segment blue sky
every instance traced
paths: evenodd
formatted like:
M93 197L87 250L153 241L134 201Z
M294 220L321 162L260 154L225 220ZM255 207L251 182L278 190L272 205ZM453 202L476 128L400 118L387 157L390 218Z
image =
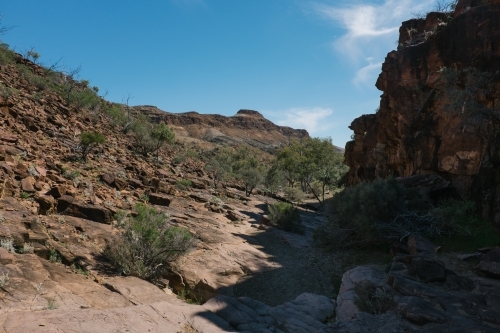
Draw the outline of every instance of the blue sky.
M352 133L347 127L355 117L375 111L381 94L374 86L385 55L395 48L400 22L412 18L412 13L428 11L434 7L436 0L329 1L325 0L117 0L83 0L79 1L57 0L4 0L0 6L3 25L15 27L0 38L21 54L33 47L41 54L41 62L47 65L61 59L62 69L69 70L81 66L80 79L88 79L103 92L108 91L107 99L118 103L130 94L130 105L154 105L168 112L194 111L232 116L241 108L258 110L267 118L278 124L307 129L312 136L331 137L335 145L344 146Z

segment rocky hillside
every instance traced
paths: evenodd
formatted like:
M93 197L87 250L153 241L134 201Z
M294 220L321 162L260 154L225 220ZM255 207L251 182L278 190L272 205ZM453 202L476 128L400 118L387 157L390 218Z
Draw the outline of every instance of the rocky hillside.
M492 217L500 225L499 203L500 198L497 155L498 151L498 117L500 94L500 1L485 1L459 0L454 13L429 13L425 19L413 19L405 22L401 25L398 49L387 55L375 87L383 92L378 113L364 115L354 120L350 127L354 132L354 140L346 143L346 163L350 166L349 184L390 176L405 177L417 174L437 174L449 181L464 194L474 197L483 209L484 215Z
M194 112L178 113L171 113L163 111L153 106L135 106L134 109L146 115L156 123L163 121L174 129L178 137L186 137L193 138L210 142L217 144L226 144L231 145L244 143L254 147L268 151L272 151L293 139L297 139L309 137L307 130L299 130L284 126L279 126L264 118L259 112L251 110L239 110L235 116L229 117L215 114L211 115Z
M55 331L97 332L233 332L237 331L292 332L314 331L326 327L326 321L334 315L335 302L328 297L304 293L304 289L321 292L332 287L312 281L304 288L304 276L313 272L323 280L331 279L331 272L323 273L319 264L314 268L295 270L284 285L279 271L282 266L254 239L255 235L275 229L261 222L269 204L277 200L256 194L249 197L235 187L212 189L210 176L203 170L203 162L189 157L173 163L175 156L184 151L182 139L177 148L165 147L158 158L146 156L135 148L133 133L125 133L103 109L102 100L96 100L95 88L88 87L88 83L50 70L28 60L2 47L0 51L0 332L51 332ZM169 271L157 286L130 276L124 276L103 257L103 250L119 235L118 216L133 212L136 203L145 203L170 216L168 224L189 230L195 240L188 252L170 265ZM277 127L254 111L243 111L233 118L221 117L221 124L213 124L233 133L248 129L268 147L287 140L286 135L308 135L305 131ZM248 297L234 298L235 288L241 278L278 270L278 278L262 287L281 288L271 307ZM314 226L322 219L311 212L305 236L291 236L286 232L272 231L271 242L296 248L305 259L301 265L307 265L312 260L305 254ZM90 151L86 160L82 159L81 134L87 131L99 132L107 140ZM247 284L238 291L246 296ZM266 130L273 135L258 136ZM234 317L236 307L243 312Z

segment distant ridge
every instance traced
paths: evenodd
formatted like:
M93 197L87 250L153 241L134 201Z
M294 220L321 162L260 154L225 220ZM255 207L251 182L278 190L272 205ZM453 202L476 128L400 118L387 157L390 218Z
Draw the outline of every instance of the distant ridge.
M309 138L309 133L304 129L294 129L290 127L277 125L267 119L259 112L254 110L242 109L237 112L234 116L229 117L217 114L203 114L193 111L181 113L172 113L164 111L154 106L145 105L143 106L135 106L134 109L146 115L154 122L158 122L163 121L168 125L173 127L177 134L214 143L233 145L244 143L266 151L272 151L286 144L292 139Z

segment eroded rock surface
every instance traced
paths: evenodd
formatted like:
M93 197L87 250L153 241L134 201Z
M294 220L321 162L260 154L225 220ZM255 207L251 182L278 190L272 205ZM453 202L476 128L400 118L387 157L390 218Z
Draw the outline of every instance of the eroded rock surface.
M415 247L423 250L411 253L400 253L394 259L387 274L383 267L361 266L345 272L337 301L338 305L336 311L337 321L329 327L318 331L323 333L332 332L398 332L402 331L417 332L497 332L500 328L500 285L498 281L477 277L472 278L460 275L444 267L444 263L430 249L436 248L429 241L420 237L408 238L409 247L414 243L420 244Z
M350 127L354 132L354 140L346 143L346 164L350 166L348 183L352 185L362 182L390 176L407 177L414 175L438 175L482 204L485 216L491 216L500 226L500 215L498 211L498 165L496 160L487 158L487 137L480 133L489 131L488 122L474 123L465 117L461 107L450 108L451 102L445 92L451 89L444 74L445 69L462 70L473 67L479 71L495 74L491 82L495 82L488 93L478 93L479 102L489 106L497 112L500 95L497 72L500 68L500 50L497 45L500 35L500 6L497 2L461 1L457 5L453 20L447 20L445 13L429 13L425 19L413 19L405 22L401 25L398 50L388 53L376 84L377 88L383 92L378 113L365 115L354 120ZM494 155L498 153L490 151Z

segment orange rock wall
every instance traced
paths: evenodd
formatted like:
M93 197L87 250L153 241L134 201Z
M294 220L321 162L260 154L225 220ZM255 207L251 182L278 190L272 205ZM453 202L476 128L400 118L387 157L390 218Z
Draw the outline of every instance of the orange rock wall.
M441 69L476 67L482 71L495 72L500 70L500 4L474 6L474 1L460 1L453 19L443 24L444 17L442 13L429 13L426 19L414 19L404 22L401 27L398 50L388 53L375 86L383 92L377 114L364 115L354 120L350 127L354 132L354 140L346 144L346 164L350 166L348 184L353 185L362 181L369 181L390 176L405 177L417 174L437 174L450 181L464 194L477 194L481 192L498 193L479 200L494 200L487 205L488 214L497 215L500 223L500 213L495 213L496 200L500 204L500 186L494 184L500 184L500 177L493 176L496 172L488 171L489 178L485 180L484 159L486 151L486 142L474 127L467 123L459 110L449 110L443 92L445 84ZM500 91L497 91L494 103L499 101Z

